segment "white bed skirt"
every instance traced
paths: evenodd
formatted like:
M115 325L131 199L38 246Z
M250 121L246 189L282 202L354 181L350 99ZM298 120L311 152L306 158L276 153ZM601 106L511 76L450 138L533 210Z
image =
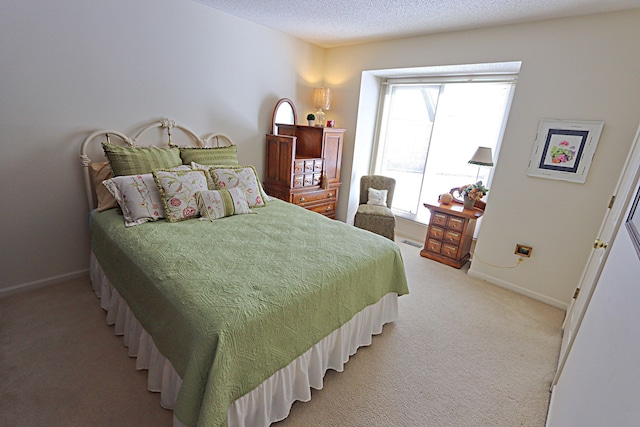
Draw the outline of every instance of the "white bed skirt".
M276 373L252 391L235 401L229 410L227 417L228 427L251 427L268 426L287 417L295 400L306 401L311 400L311 388L322 389L324 373L329 369L341 372L349 358L359 347L371 345L372 336L382 332L383 325L396 320L398 316L397 293L388 293L377 303L366 308L360 312L346 324L330 334L290 364ZM114 325L115 335L122 335L130 357L136 357L136 369L148 369L148 390L161 393L161 406L167 409L173 408L182 380L168 360L159 353L151 337L142 327L118 293L112 286L92 252L90 263L90 272L93 289L101 302L101 307L107 312L106 320L109 325ZM182 423L174 416L173 427L185 427Z

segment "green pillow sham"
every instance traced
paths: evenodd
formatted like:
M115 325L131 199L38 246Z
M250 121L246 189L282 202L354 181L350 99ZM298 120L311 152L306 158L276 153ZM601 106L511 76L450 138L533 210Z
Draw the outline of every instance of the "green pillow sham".
M180 147L180 156L184 165L189 165L193 162L205 165L237 165L239 164L237 156L237 146L233 145L231 146L210 148Z
M125 147L103 142L102 145L105 155L108 160L112 171L115 176L136 175L150 173L156 169L166 169L182 165L182 161L180 157L180 152L177 147L169 148L145 147Z

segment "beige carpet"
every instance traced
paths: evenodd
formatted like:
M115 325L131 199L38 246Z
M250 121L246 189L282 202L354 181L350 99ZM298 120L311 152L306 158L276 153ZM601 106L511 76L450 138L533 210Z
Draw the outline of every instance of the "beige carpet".
M565 312L465 275L465 270L457 270L419 256L419 248L400 243L406 265L411 294L400 299L400 319L385 327L382 335L375 337L370 347L362 348L349 360L343 373L327 372L323 390L314 391L311 402L294 404L290 417L276 425L280 427L328 426L544 426L549 397L549 387L557 361L561 337L560 326ZM135 361L130 359L120 337L115 337L86 279L41 289L0 300L0 426L171 426L172 412L160 408L158 395L146 391L146 374L135 370Z

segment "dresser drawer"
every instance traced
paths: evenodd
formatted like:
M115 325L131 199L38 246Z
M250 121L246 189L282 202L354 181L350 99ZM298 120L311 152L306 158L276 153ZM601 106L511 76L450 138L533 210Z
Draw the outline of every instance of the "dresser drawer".
M440 253L442 244L442 242L438 240L431 239L427 239L427 245L425 249L428 251L436 253Z
M294 188L303 187L304 183L304 179L305 175L294 175L293 180L293 186Z
M433 213L433 218L431 219L431 223L437 225L444 227L448 224L447 223L448 216L444 214L436 212L437 213Z
M329 203L321 204L307 207L307 209L327 216L335 216L335 202L331 202Z
M442 228L434 226L430 226L428 231L429 235L429 237L438 240L442 240L444 235L445 235L445 230Z
M305 161L295 161L294 164L294 174L303 174L305 170Z
M459 245L462 237L462 235L460 232L452 230L446 230L444 233L443 241L450 244Z
M465 220L462 218L452 216L448 216L446 227L453 230L462 231L464 227Z
M306 173L310 173L314 172L314 160L312 159L308 160L305 160L304 163L304 172Z
M452 244L446 244L446 243L442 245L440 253L445 256L456 259L458 251L458 246L450 245Z
M293 203L301 205L306 204L323 201L323 200L330 201L335 201L337 196L337 189L328 189L326 190L310 191L293 195Z

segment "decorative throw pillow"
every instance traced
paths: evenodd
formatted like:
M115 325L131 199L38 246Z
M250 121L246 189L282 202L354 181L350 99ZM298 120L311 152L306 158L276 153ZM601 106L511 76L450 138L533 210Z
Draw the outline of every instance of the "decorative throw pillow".
M233 215L246 214L252 213L249 208L244 192L239 188L233 188L228 190L224 189L220 190L210 190L197 192L195 197L202 219L207 219L211 221L221 218Z
M196 192L208 190L206 171L200 170L177 171L159 170L154 170L153 175L158 188L162 196L162 201L164 206L166 219L170 222L176 222L196 217L199 212L195 197Z
M108 162L92 162L89 167L89 171L96 195L97 201L97 210L101 212L118 206L118 203L110 191L101 183L104 181L114 177Z
M368 199L367 204L374 205L387 206L387 196L388 190L380 190L372 188L368 188Z
M222 165L205 165L194 162L192 162L191 165L192 169L199 169L207 171L207 180L209 185L209 189L216 189L214 180L213 182L213 177L211 176L210 171L213 168L223 168L228 166Z
M266 197L254 166L238 166L236 167L213 167L208 170L215 185L215 189L223 189L240 188L244 192L250 207L260 207L266 205Z
M120 146L104 142L101 145L110 164L112 171L115 176L131 175L137 175L149 173L156 169L166 169L182 165L182 161L180 157L180 152L178 148L136 147Z
M178 165L180 166L172 167L165 170L173 171L177 171L192 170L193 168L189 165Z
M125 222L125 226L129 227L141 224L150 221L155 221L165 217L162 199L152 174L141 174L143 175L120 176L103 181L103 185L108 189L120 206L122 210Z
M232 146L209 148L185 147L179 147L180 155L182 159L182 163L186 165L194 162L206 165L239 165L237 157L237 146L233 145Z

